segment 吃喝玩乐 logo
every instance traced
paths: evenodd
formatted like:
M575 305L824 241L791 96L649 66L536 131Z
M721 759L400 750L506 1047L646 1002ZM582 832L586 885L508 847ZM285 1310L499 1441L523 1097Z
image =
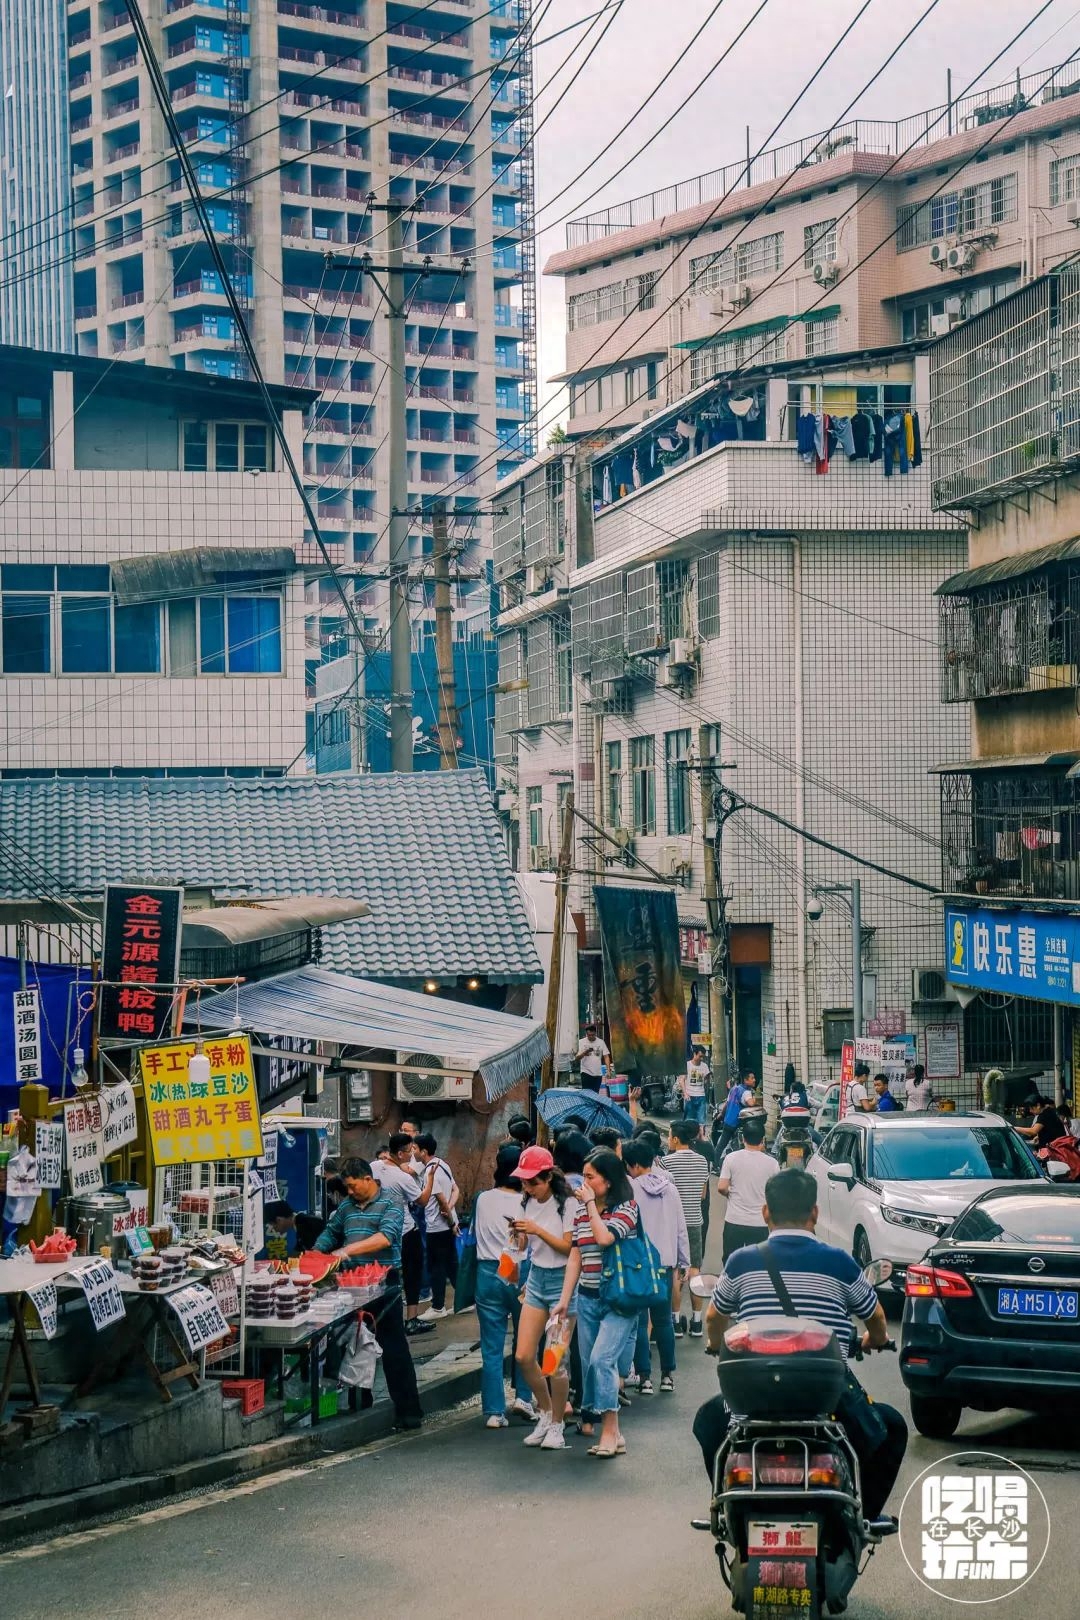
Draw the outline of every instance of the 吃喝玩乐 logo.
M1035 1574L1048 1548L1049 1514L1042 1491L1027 1471L1004 1458L978 1453L958 1453L928 1466L909 1488L900 1510L900 1541L905 1560L920 1582L943 1597L967 1604L986 1603L1013 1594Z

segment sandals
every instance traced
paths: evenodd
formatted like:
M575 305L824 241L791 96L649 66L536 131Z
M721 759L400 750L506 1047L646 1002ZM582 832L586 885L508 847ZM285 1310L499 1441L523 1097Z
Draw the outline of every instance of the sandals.
M614 1447L610 1447L598 1444L588 1448L587 1455L608 1459L625 1454L626 1450L625 1442L621 1437Z

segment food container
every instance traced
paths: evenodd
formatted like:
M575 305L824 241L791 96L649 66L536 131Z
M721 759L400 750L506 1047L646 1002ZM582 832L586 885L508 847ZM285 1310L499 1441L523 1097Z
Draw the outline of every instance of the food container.
M79 1255L97 1255L107 1246L114 1263L126 1257L129 1249L124 1234L114 1235L114 1223L117 1217L130 1215L130 1202L126 1195L103 1190L93 1193L70 1197L66 1200L64 1222L68 1235L75 1238Z

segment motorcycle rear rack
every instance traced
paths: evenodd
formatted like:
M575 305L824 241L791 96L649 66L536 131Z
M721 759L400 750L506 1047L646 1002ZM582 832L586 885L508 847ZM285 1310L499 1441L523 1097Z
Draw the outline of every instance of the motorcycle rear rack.
M751 1492L766 1501L804 1497L812 1504L837 1503L852 1513L861 1527L864 1521L861 1498L861 1483L858 1459L841 1424L819 1420L796 1420L783 1425L783 1432L778 1435L776 1421L743 1419L732 1425L714 1460L713 1495L710 1507L710 1528L716 1540L725 1539L720 1523L721 1513L729 1502L745 1504ZM789 1438L803 1451L803 1480L800 1485L758 1485L757 1447L766 1439L773 1443ZM852 1471L854 1490L849 1492L836 1489L811 1487L809 1483L810 1439L828 1442L842 1450ZM726 1492L721 1485L727 1457L744 1440L750 1443L754 1484Z

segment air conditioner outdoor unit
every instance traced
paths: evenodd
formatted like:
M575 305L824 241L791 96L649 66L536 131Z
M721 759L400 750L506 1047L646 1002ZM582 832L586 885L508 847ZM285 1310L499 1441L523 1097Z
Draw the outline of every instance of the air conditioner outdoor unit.
M912 1003L927 1002L940 1002L951 999L948 994L949 985L945 975L938 967L917 967L912 969Z
M930 335L935 338L947 335L956 325L960 324L960 316L948 313L930 316Z
M427 1053L408 1053L398 1051L396 1061L405 1070L420 1072L398 1072L396 1082L396 1097L399 1102L471 1101L473 1077L470 1064L454 1057ZM446 1074L426 1072L433 1069L459 1069L460 1073Z
M666 844L661 848L658 869L662 875L673 878L680 878L691 871L691 861L684 851L676 844Z
M552 867L552 855L550 847L542 844L529 846L528 858L529 870L534 871L550 871Z
M746 283L734 283L723 286L721 290L721 298L722 312L734 311L743 307L751 301L752 295L752 288Z
M950 269L959 271L969 268L975 261L978 251L977 245L971 243L960 243L950 248L947 257L947 264Z
M836 281L841 272L845 267L846 261L838 259L830 260L815 260L813 266L813 279L820 285L827 286Z
M1080 199L1075 199L1067 203L1066 208L1066 218L1067 222L1075 225L1080 225Z
M549 575L547 569L541 565L531 565L526 568L525 577L525 585L526 595L538 594L544 591L549 586Z
M930 263L940 268L948 262L949 244L945 241L938 241L931 244L929 250L929 259Z
M698 652L697 644L687 637L676 637L669 642L668 657L669 666L684 668L697 664Z

